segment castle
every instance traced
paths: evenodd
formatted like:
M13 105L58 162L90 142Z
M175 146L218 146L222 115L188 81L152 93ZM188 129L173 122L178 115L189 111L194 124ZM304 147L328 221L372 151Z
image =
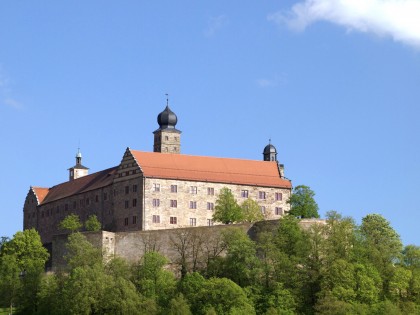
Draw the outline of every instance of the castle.
M192 226L213 226L212 218L220 189L226 187L230 189L239 203L250 197L257 201L266 219L277 219L290 209L287 201L291 194L292 182L284 177L284 166L278 163L276 148L270 143L263 149L263 161L186 155L181 154L181 131L176 129L177 115L167 106L157 117L159 128L153 132L154 136L153 152L143 152L127 148L119 165L88 175L89 169L82 165L82 156L79 150L76 156L76 164L69 169L69 180L50 188L31 186L26 197L23 210L23 221L24 229L34 228L38 231L45 246L51 244L54 235L61 233L57 226L68 214L77 214L83 223L91 214L96 215L102 226L102 230L114 232L145 231L187 227Z

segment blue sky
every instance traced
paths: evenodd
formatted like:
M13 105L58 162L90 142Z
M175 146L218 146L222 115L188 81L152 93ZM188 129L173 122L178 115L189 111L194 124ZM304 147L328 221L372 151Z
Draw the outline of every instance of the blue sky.
M178 127L182 132L182 152L186 154L254 159L262 159L262 151L270 137L277 148L280 162L285 164L285 172L295 185L304 184L315 190L321 216L330 210L336 210L359 221L368 213L379 213L389 220L404 242L420 245L418 226L420 219L419 191L420 165L420 0L373 0L335 1L331 0L283 1L134 1L45 1L41 2L1 1L0 6L0 117L1 147L0 164L3 168L0 184L3 200L0 210L0 235L11 236L22 227L22 210L25 197L31 185L49 187L66 181L80 142L84 164L93 172L117 165L121 160L126 147L151 152L157 115L165 106L165 93L169 93L170 106L178 116Z

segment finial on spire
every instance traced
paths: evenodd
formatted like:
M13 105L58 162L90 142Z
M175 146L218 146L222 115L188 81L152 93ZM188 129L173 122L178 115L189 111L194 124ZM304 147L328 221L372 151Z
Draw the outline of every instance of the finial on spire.
M166 97L167 105L166 103L167 107L169 103L168 93L165 93Z
M271 138L269 138L269 144L271 144Z

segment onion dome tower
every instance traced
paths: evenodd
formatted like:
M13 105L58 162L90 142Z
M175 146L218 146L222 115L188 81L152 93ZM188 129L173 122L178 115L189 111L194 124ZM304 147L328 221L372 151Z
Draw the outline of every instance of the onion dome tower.
M175 128L178 120L176 115L169 107L167 97L167 103L166 107L157 117L157 121L160 127L152 133L154 133L154 145L153 152L180 154L180 139L181 131Z
M82 155L80 151L80 149L78 149L78 153L76 155L76 165L68 169L69 171L69 180L71 181L84 176L88 175L88 170L90 169L86 167L81 164L82 160Z

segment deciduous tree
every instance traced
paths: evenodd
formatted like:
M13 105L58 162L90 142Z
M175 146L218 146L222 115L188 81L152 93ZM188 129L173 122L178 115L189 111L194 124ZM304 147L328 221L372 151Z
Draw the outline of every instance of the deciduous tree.
M237 222L241 222L243 219L243 214L241 209L234 197L232 193L229 188L223 187L221 190L217 200L216 199L216 204L215 211L213 215L213 220L216 222L221 222L225 224L229 224Z
M82 224L78 215L74 214L70 214L59 223L59 228L62 230L67 230L71 232L75 232L81 229L83 225Z
M308 186L303 185L299 185L294 188L291 196L287 202L291 207L289 214L301 218L319 218L318 210L318 206L314 198L315 194Z

